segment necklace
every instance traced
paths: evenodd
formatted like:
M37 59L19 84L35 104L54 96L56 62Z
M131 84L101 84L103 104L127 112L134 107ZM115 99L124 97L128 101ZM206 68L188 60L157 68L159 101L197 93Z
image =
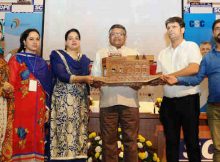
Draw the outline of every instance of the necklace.
M71 54L71 53L66 51L67 54L73 59L77 61L79 61L81 57L81 53L77 53L76 55Z

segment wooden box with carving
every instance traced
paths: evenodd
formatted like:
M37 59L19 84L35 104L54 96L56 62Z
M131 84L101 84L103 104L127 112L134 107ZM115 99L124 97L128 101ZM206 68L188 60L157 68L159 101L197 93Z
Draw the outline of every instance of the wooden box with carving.
M103 77L99 77L98 80L106 84L121 85L129 85L135 83L149 84L147 83L151 81L158 79L159 76L155 75L150 75L150 65L153 64L154 59L154 55L141 55L143 56L137 55L139 56L119 56L109 57L103 58L102 62L102 66L103 72L102 70Z

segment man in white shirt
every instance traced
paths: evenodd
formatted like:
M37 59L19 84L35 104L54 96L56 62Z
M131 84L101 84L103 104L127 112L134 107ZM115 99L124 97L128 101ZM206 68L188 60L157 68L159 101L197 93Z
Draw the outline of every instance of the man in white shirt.
M189 160L189 162L201 162L201 155L200 151L198 134L199 130L198 128L199 122L200 107L199 100L199 86L181 86L173 85L175 86L165 85L164 88L164 95L160 110L160 119L163 125L166 139L166 152L167 162L179 162L179 153L180 131L182 126L184 135L184 139ZM202 57L199 48L195 43L184 40L183 36L185 29L185 25L181 17L170 17L165 23L167 31L168 36L172 44L160 52L158 56L157 69L157 73L167 74L171 74L177 76L175 77L192 75L197 73L199 69L199 65Z
M118 162L118 156L117 139L118 127L121 126L122 130L124 149L124 161L129 162L138 162L137 145L137 139L139 124L139 109L138 94L137 90L133 87L125 86L102 86L100 89L100 127L103 144L103 152L102 156L103 162ZM119 55L123 56L132 55L138 55L138 51L125 47L126 37L126 31L125 27L119 24L115 24L110 28L109 33L109 38L110 46L102 49L97 52L95 60L93 64L92 71L92 76L102 76L102 58L104 58L113 55Z

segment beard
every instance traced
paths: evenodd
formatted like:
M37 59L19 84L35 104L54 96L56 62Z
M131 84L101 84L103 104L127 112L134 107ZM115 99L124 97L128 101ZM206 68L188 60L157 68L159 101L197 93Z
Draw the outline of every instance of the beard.
M218 43L220 43L220 32L215 38L214 36L215 41Z

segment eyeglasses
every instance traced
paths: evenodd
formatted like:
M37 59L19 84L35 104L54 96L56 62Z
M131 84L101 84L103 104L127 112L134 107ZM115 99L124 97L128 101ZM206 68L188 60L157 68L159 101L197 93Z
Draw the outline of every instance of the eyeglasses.
M125 36L125 33L110 33L110 36L114 37L119 36L120 37Z

